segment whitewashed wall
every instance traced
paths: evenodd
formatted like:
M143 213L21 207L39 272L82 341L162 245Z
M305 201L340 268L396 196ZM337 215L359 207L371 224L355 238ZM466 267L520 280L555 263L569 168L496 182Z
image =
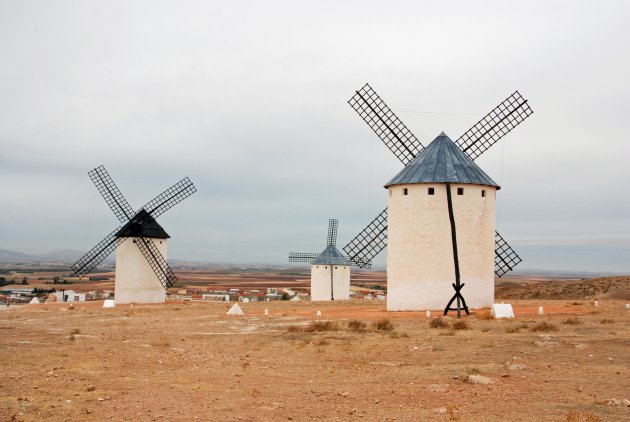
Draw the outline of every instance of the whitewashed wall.
M394 185L388 189L388 198L387 309L393 311L408 310L443 309L455 292L451 284L455 282L452 243L445 184ZM494 300L494 238L496 222L496 188L487 186L451 184L451 188L457 235L461 281L466 284L461 293L470 308L490 307ZM457 195L457 187L464 188L464 195ZM428 187L434 187L435 195L428 195ZM486 197L481 196L482 189L486 191ZM407 195L402 194L406 187Z

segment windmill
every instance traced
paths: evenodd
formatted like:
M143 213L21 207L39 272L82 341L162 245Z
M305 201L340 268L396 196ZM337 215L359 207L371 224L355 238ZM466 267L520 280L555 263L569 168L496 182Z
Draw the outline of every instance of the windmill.
M188 178L184 178L157 196L137 211L133 210L102 165L87 173L115 215L123 225L116 228L74 264L71 268L76 276L82 277L92 271L109 255L116 249L116 258L115 295L117 303L157 303L165 301L165 291L178 280L166 260L166 240L170 237L157 222L156 218L181 201L196 192L196 188Z
M289 262L307 262L311 263L311 301L344 300L349 299L350 283L350 266L358 266L357 264L347 259L336 247L336 243L338 223L338 219L329 219L327 242L326 248L320 253L301 253L291 252L289 255ZM363 268L371 268L371 261L360 261Z
M417 165L413 170L408 167L424 153L424 169L431 165L429 155L422 144L367 83L348 101L351 106L405 166L399 175L386 185L391 199L395 188L407 197L418 183L450 183L438 192L435 187L423 186L430 196L443 191L447 198L449 220L453 221L451 189L457 180L443 180L417 181L398 177L404 173L408 176L418 170ZM453 143L445 134L440 134L436 140L462 162L467 160L465 168L475 168L485 175L473 162L479 156L533 113L526 100L516 91L480 120ZM349 259L359 265L363 261L369 261L388 245L388 227L391 222L386 208L343 248ZM435 305L435 300L426 297L429 290L436 291L435 283L417 291L411 286L396 291L397 268L390 266L390 257L396 261L395 257L406 254L413 260L419 258L418 251L413 254L408 251L392 251L391 240L388 255L388 310L421 309ZM491 293L493 301L493 274L500 278L522 261L517 253L511 248L500 234L493 229L492 234L494 270L486 276L486 284L492 282ZM452 298L461 306L462 296L457 251L457 246L454 221L450 226L452 241L450 259L455 262L456 281L453 286L456 293ZM434 247L428 239L423 246L425 254L432 255ZM487 291L482 299L475 298L471 301L477 306L481 303L486 304L489 295ZM416 263L414 272L427 272L427 267L419 268ZM488 178L487 186L497 189L497 185ZM467 182L472 186L478 186L479 178ZM435 262L433 266L447 266L446 262ZM404 270L400 277L409 276ZM414 218L422 219L422 215L416 214ZM446 161L432 164L446 165ZM423 227L423 222L419 220L418 224ZM450 309L450 301L445 312Z

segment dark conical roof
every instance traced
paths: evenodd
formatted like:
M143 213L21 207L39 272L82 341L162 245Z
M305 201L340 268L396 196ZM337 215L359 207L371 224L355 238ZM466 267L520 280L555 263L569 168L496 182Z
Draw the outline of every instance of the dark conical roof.
M404 184L429 183L447 183L470 184L493 186L500 190L499 185L495 182L460 149L443 131L439 136L435 139L400 172L385 185L386 188L393 185Z
M165 239L170 237L165 231L149 213L142 208L137 214L116 233L116 237L139 237L158 238Z
M329 244L326 248L311 264L314 265L341 265L350 266L350 263L333 244Z

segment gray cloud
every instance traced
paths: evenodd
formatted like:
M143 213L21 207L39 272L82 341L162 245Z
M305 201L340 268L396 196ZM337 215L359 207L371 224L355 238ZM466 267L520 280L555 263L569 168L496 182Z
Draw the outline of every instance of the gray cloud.
M383 184L400 169L399 163L345 103L355 90L369 81L425 145L442 130L456 138L516 88L529 99L535 114L477 161L500 184L498 225L507 240L522 246L523 268L539 268L629 271L628 244L614 239L630 234L630 201L625 184L630 180L628 122L630 56L627 52L627 2L478 2L472 3L419 1L377 2L32 2L0 3L0 49L4 64L0 71L0 184L5 198L0 225L0 248L32 252L64 248L87 249L112 229L116 222L85 173L103 163L134 207L139 206L182 177L190 176L200 191L159 220L173 236L170 257L215 261L283 263L289 250L320 250L324 245L328 217L340 219L340 243L347 241L387 204ZM551 247L530 239L579 239L580 250L555 242Z

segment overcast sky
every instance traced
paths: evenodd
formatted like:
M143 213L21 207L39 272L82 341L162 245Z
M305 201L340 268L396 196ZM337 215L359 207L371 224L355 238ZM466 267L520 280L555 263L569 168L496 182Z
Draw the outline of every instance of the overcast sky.
M0 186L3 198L0 213L0 247L32 254L67 248L86 251L118 225L86 173L102 163L133 207L137 208L180 179L188 175L199 191L158 219L171 237L168 258L237 263L286 263L288 251L320 252L325 246L328 218L339 218L339 243L341 247L386 206L386 190L382 187L402 166L346 102L367 81L426 146L442 129L454 140L517 88L529 101L534 114L476 161L502 188L498 194L498 230L524 259L521 269L583 270L630 273L630 24L629 1L542 1L538 2L372 1L14 1L0 0ZM376 262L384 266L385 250Z

